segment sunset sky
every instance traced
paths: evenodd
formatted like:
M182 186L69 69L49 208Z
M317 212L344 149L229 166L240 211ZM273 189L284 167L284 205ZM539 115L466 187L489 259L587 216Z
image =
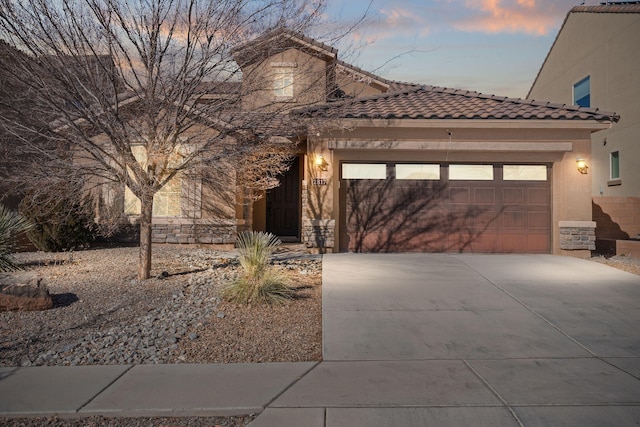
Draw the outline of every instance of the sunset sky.
M371 21L351 36L362 46L354 55L343 59L366 70L390 79L442 86L468 89L502 96L525 97L568 11L574 6L582 4L582 0L374 0L369 13ZM366 10L369 0L331 0L329 14L335 19L352 19ZM585 5L598 5L600 0L586 0Z

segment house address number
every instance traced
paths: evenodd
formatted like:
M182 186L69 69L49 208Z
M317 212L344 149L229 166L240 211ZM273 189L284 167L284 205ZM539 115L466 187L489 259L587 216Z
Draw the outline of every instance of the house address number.
M313 178L313 185L323 186L328 185L327 180L328 179L322 178Z

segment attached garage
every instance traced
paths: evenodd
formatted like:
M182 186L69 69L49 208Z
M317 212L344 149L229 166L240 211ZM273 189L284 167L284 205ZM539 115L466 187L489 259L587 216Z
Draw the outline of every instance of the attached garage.
M303 242L335 252L400 252L549 253L588 257L595 246L595 225L591 217L591 176L577 164L590 163L591 133L609 126L618 116L593 109L487 95L467 91L425 86L409 90L311 107L296 114L323 123L307 139L307 166L303 183Z
M498 253L503 252L549 253L551 249L551 208L550 165L434 163L361 163L343 162L341 169L341 201L343 224L342 247L355 252L395 252L402 251Z

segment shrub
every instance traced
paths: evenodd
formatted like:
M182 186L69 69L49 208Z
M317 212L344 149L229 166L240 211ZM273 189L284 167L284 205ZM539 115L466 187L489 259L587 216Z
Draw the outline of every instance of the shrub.
M257 232L241 232L236 241L236 245L239 251L239 261L243 271L240 277L235 280L223 289L223 296L229 301L246 304L259 303L282 303L294 296L294 291L289 285L289 279L286 273L271 266L270 261L273 252L282 242L271 233Z
M58 183L49 187L46 192L31 192L24 197L20 204L20 211L34 226L27 234L30 240L39 250L48 251L59 251L70 250L85 245L94 238L94 228L92 203L90 197L80 198L81 191L73 186L66 183Z
M14 250L15 240L17 235L32 228L32 224L23 217L15 213L0 205L0 271L4 272L20 270L20 267L12 261L11 254Z

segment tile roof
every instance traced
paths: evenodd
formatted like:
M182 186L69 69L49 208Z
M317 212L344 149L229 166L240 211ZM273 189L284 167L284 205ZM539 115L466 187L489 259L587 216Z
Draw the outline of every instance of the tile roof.
M609 2L606 4L602 4L595 6L576 6L571 9L569 13L640 13L640 1L631 1L627 2Z
M406 119L493 119L516 120L575 120L618 121L619 117L613 113L602 112L596 109L496 96L470 91L431 86L423 86L418 88L357 99L319 105L297 110L293 114L311 118L325 118Z

